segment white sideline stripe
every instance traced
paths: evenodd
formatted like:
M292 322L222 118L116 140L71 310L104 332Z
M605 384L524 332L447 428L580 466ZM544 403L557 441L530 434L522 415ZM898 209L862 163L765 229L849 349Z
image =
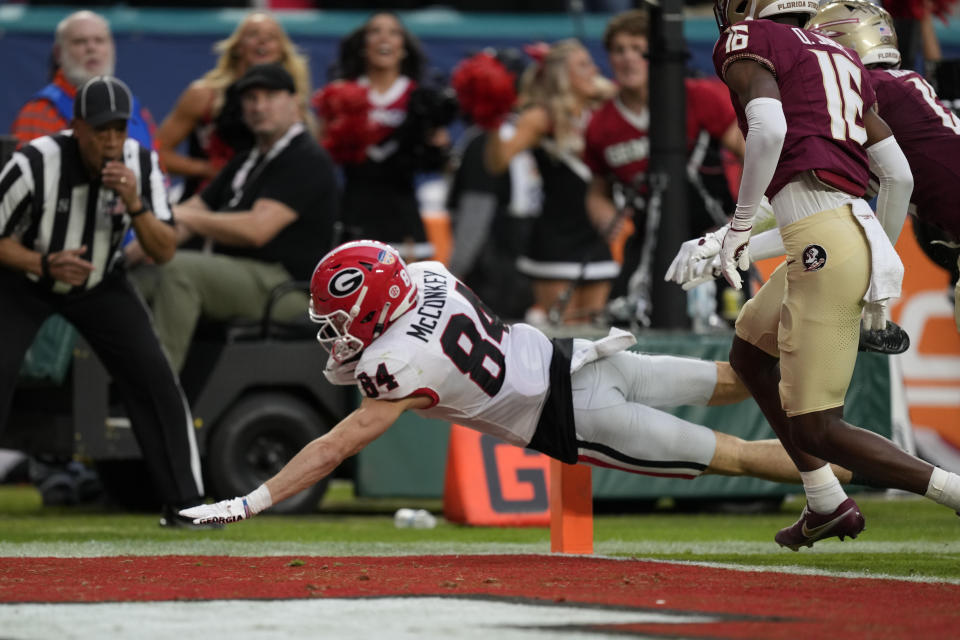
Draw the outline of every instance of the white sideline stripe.
M595 543L595 555L586 557L616 560L634 560L709 567L746 571L856 578L887 579L910 582L931 582L960 584L960 579L922 575L906 576L865 572L844 572L797 566L789 563L800 554L827 556L844 553L916 555L960 554L960 540L939 542L886 542L825 540L810 548L803 548L798 554L778 547L775 543L735 541L702 542L603 541ZM515 554L551 556L545 543L513 544L486 543L482 544L425 542L405 543L327 543L321 544L271 543L206 540L162 542L16 543L0 543L0 557L92 557L154 555L227 555L243 557L290 556L306 557L357 556L389 557L419 555L492 555ZM685 561L654 557L659 554L688 553L697 554L736 554L745 558L745 564L717 563L702 561ZM785 565L749 565L749 556L782 553Z
M856 572L834 572L816 568L791 565L776 566L744 565L695 561L671 560L663 560L655 558L645 558L639 557L634 559L682 565L708 567L747 572L776 573L859 579L877 579L928 584L933 583L960 584L960 579L926 576L906 576L878 573ZM802 552L812 552L812 549L804 548Z
M69 543L55 542L0 543L0 557L102 557L126 555L140 556L153 555L229 555L245 557L300 555L321 557L334 556L474 555L509 554L548 555L548 543L510 543L420 542L360 543L346 542L328 543L256 542L209 540L182 540L157 542L135 541L106 542L98 541ZM773 542L723 541L699 542L667 542L636 540L595 541L595 557L616 557L612 554L657 554L678 553L754 555L776 553L782 550ZM960 540L895 542L823 540L812 548L804 548L802 552L819 554L860 553L919 554L960 553Z
M73 604L0 604L0 622L5 636L26 640L56 638L135 638L142 640L197 637L200 633L207 640L222 638L267 639L354 637L385 637L394 640L421 640L431 638L466 640L523 640L556 637L557 631L539 627L654 623L681 624L716 622L719 617L666 611L650 611L564 605L542 605L481 599L425 597L403 597L353 599L225 600L194 602L165 602ZM594 631L562 631L563 639L597 638L609 635ZM665 608L683 606L680 601L660 604ZM378 630L373 635L372 620Z

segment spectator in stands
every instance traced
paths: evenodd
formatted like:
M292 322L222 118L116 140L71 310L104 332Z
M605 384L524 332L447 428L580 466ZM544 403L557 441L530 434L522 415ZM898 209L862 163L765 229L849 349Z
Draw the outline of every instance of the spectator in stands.
M127 280L118 249L127 229L133 228L144 249L156 262L168 261L176 249L176 235L156 154L127 136L127 122L136 107L127 85L113 77L97 76L81 86L76 95L72 129L25 144L4 167L0 177L0 328L5 347L0 350L0 425L5 421L22 359L40 325L53 313L61 314L77 327L105 366L122 395L147 466L165 506L162 526L193 526L174 511L203 497L203 486L192 418L176 376L167 362L151 326L149 314Z
M647 59L649 20L646 10L632 10L617 15L608 23L603 40L618 89L617 95L596 111L587 129L585 159L593 174L587 195L587 209L596 226L616 232L618 211L632 215L634 231L627 241L622 271L610 296L621 299L613 307L625 316L621 320L649 322L651 269L656 229L648 229L647 207L650 191L646 179L650 156L649 129L650 125L648 67ZM708 188L707 177L700 171L712 139L739 158L743 156L744 142L726 86L715 79L687 78L685 82L688 161L688 216L691 228L701 233L726 224L733 200L720 170L719 187ZM615 189L624 199L614 204ZM683 212L662 212L665 217Z
M329 247L337 208L337 189L333 165L327 153L317 144L303 122L299 96L293 76L280 64L251 66L235 85L242 104L244 120L256 137L254 148L236 155L202 192L175 209L183 240L192 233L214 242L214 253L181 249L171 261L163 266L152 303L156 331L176 371L182 368L199 317L220 321L238 318L259 319L275 286L294 280L307 280L315 263L317 246ZM277 314L281 320L306 313L306 296L302 297L300 305Z
M477 127L469 127L456 146L456 169L450 183L447 206L452 220L454 248L450 263L450 270L488 303L499 316L511 319L521 319L533 302L530 279L516 270L516 261L526 248L532 226L539 211L542 192L539 177L532 154L524 152L512 158L510 170L494 176L487 171L484 162L485 132ZM512 124L503 124L501 135L512 136Z
M162 122L157 132L157 146L163 166L168 173L181 176L187 180L183 196L189 197L217 174L237 151L245 151L253 145L253 136L243 124L238 100L228 100L228 87L254 65L269 63L281 63L294 79L298 101L303 113L307 114L306 101L311 92L309 66L306 58L297 49L278 22L268 13L256 11L248 14L228 38L217 43L214 48L220 54L215 67L189 85L179 98L173 110ZM189 155L180 154L176 148L189 137Z
M115 67L115 47L108 22L101 16L88 10L82 10L71 14L59 22L56 28L53 49L54 73L51 82L35 94L21 109L13 123L11 132L22 144L41 136L54 134L68 127L73 115L73 106L76 89L94 76L113 75ZM133 97L133 109L128 124L128 135L147 149L153 148L154 122L149 112Z
M446 127L455 115L455 108L442 91L420 84L426 61L419 43L394 14L379 11L340 43L336 77L342 82L332 82L313 100L319 111L324 144L343 168L345 181L342 208L344 239L371 238L396 246L407 261L432 258L435 250L426 235L415 190L414 178L417 171L434 171L444 166L450 141ZM366 97L362 105L369 115L356 126L344 126L350 117L331 105L341 93L360 88L365 89ZM348 154L340 151L362 134L366 143Z
M529 322L543 324L548 318L553 321L582 322L596 318L603 312L612 279L618 275L619 267L612 257L604 235L592 225L585 208L586 189L592 175L582 159L584 129L594 107L612 95L612 85L600 76L587 50L577 40L563 40L545 49L531 49L538 62L527 69L521 82L520 100L521 110L515 124L515 134L507 140L494 133L488 134L485 158L488 170L494 173L506 172L512 158L523 150L532 149L542 181L544 196L541 211L532 231L530 243L518 261L519 270L533 279L534 305L526 316Z
M533 302L530 279L516 270L516 261L525 249L533 223L540 210L542 189L533 154L524 150L512 158L508 170L496 176L487 171L484 160L487 130L498 130L503 137L512 137L514 129L510 112L516 100L517 84L530 59L520 49L505 48L498 51L485 50L460 62L451 77L451 83L457 92L463 119L470 123L454 146L451 165L455 168L449 184L447 206L453 227L453 249L449 269L503 318L520 319ZM498 72L506 77L498 84L500 91L494 95L490 90L489 76Z

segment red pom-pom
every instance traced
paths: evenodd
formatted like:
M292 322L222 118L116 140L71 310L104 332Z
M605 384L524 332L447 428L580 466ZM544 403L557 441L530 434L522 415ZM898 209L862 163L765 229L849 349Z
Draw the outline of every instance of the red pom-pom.
M335 81L320 90L316 91L311 101L313 107L319 116L325 120L330 120L347 115L361 112L365 115L369 111L368 88L355 82L343 81Z
M451 84L455 91L462 111L468 115L477 125L487 129L496 128L513 107L516 100L515 77L498 61L487 53L479 53L458 64L452 75Z
M376 141L377 129L368 117L370 109L367 88L355 82L343 81L335 81L315 93L311 100L311 104L317 114L324 122L323 136L321 142L335 162L342 164L353 164L362 163L366 158L366 148Z

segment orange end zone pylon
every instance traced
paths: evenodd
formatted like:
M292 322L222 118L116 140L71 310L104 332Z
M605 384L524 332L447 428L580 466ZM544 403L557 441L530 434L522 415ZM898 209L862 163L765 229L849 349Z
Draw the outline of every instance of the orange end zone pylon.
M593 554L592 482L591 468L586 465L570 465L550 459L550 511L551 553Z
M448 521L478 526L551 526L551 552L578 554L591 554L593 549L592 488L591 467L584 465L567 465L531 450L515 447L495 438L458 425L452 425L444 486L444 516Z
M448 521L478 526L548 526L550 521L549 508L549 457L534 451L513 446L493 437L459 425L452 425L445 478L444 495L444 516Z

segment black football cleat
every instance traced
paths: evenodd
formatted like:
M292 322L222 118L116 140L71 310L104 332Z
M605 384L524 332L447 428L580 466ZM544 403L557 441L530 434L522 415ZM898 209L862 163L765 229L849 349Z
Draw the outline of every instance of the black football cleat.
M892 321L887 321L885 329L867 331L861 326L858 351L893 355L905 352L910 347L910 338L904 329Z

